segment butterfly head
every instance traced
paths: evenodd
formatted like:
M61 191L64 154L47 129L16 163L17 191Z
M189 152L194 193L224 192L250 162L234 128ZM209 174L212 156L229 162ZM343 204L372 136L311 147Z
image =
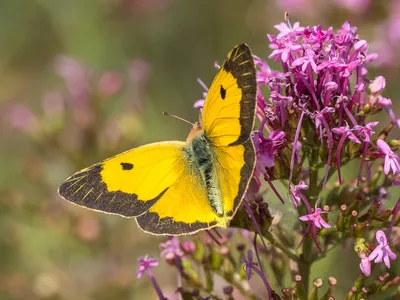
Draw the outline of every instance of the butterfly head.
M190 143L194 137L198 135L203 133L203 130L200 123L199 122L195 122L186 140L187 143Z

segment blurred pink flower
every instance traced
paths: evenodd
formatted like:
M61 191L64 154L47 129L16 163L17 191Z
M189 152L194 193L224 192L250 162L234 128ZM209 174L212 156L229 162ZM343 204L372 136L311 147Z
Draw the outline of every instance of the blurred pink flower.
M361 14L366 12L370 5L370 0L336 0L336 3L341 6L345 8L355 14Z
M8 112L8 117L10 125L26 133L34 133L38 131L40 126L39 121L37 117L33 112L23 105L18 104L11 107Z
M190 254L195 252L196 248L196 246L194 242L192 241L184 241L181 243L181 247L183 251L187 254Z
M145 85L148 81L150 76L150 72L151 72L150 66L145 60L141 59L136 59L131 61L130 67L129 74L132 81L137 84L141 85Z
M99 92L103 95L107 97L111 96L115 94L119 91L122 86L123 82L123 78L122 77L119 73L112 71L108 71L104 73L103 74L99 79L98 86Z
M68 89L73 98L78 104L87 101L89 90L87 79L87 75L85 70L79 62L71 57L61 55L57 57L55 62L57 74L61 76L64 79Z
M168 241L161 243L160 244L161 253L160 255L168 261L170 262L174 262L176 258L182 258L185 254L180 245L179 240L175 237L170 237Z
M309 14L312 10L311 8L313 4L311 0L276 0L276 5L281 9L284 11L287 11L292 14L295 13L305 13Z
M56 117L61 116L64 111L65 107L64 102L64 100L61 94L57 92L47 92L44 96L42 101L42 105L44 113L47 117Z
M78 220L78 223L76 227L76 230L79 236L82 240L89 241L95 240L99 235L100 233L100 226L98 220L96 219L85 217L83 217Z

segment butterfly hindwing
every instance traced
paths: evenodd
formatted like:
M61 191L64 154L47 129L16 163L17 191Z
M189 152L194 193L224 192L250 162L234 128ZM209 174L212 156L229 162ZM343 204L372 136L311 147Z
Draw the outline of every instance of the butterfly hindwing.
M159 200L144 214L137 218L138 225L145 231L155 234L172 235L177 235L194 233L200 230L217 226L218 218L208 202L206 188L200 174L188 163L185 169L177 180Z
M215 151L216 163L216 170L219 180L224 205L224 209L226 212L228 217L231 217L235 214L238 207L243 198L246 191L255 166L255 151L252 142L249 138L244 144L224 147L217 148Z

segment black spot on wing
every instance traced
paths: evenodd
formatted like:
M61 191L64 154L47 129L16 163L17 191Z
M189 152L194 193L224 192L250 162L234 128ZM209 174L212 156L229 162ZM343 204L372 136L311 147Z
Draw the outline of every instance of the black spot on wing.
M129 163L121 162L122 170L132 170L134 166L132 165L134 164Z
M220 89L220 94L222 99L224 100L226 96L226 90L221 84Z
M169 188L165 189L153 199L139 199L138 195L125 193L121 191L109 192L106 185L102 180L101 176L102 164L97 164L81 172L75 174L66 180L59 188L59 194L65 199L78 205L80 205L88 208L121 215L128 217L131 217L140 215L147 211Z

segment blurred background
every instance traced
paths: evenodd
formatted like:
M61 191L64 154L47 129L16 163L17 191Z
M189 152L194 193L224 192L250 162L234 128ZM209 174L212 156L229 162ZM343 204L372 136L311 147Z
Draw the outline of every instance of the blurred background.
M284 21L284 11L289 11L292 22L300 21L303 26L320 24L337 29L348 19L358 28L360 34L381 57L369 69L371 79L383 74L387 81L385 96L392 99L395 111L399 112L400 28L400 1L346 0L251 0L247 1L235 0L204 1L190 0L0 0L0 299L155 299L149 279L136 280L137 257L148 254L159 258L158 244L165 239L141 233L134 220L92 212L67 203L57 195L57 188L64 179L76 171L119 152L146 143L164 140L184 140L190 128L179 121L162 116L162 111L168 111L194 122L198 117L192 103L202 97L203 89L196 80L199 76L208 86L215 73L214 60L221 62L232 46L246 41L258 56L265 58L270 54L266 33L276 33L274 25ZM344 267L339 267L337 256L332 254L324 266L326 274L338 277L343 294L351 285L344 282L347 275L356 278L358 271L345 270L345 259L340 260ZM173 269L162 263L154 272L165 292L176 290L176 279ZM277 202L272 195L270 202L277 206Z

